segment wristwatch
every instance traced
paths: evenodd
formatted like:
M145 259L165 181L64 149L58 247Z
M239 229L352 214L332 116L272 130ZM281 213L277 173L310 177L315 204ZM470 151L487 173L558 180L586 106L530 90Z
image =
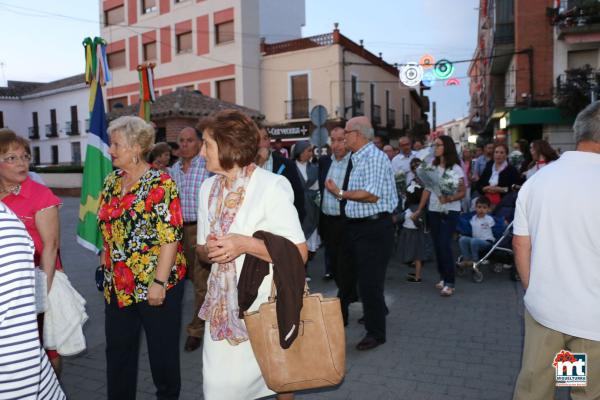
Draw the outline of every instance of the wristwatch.
M339 190L337 194L337 199L341 201L343 198L344 190L340 189Z
M162 286L162 287L166 289L167 287L167 283L159 280L160 279L154 278L153 281L153 283L155 283Z

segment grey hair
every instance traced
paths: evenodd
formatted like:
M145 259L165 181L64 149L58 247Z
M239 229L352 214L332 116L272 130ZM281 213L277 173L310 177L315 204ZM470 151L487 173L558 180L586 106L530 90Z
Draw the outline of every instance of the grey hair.
M578 114L573 126L575 143L578 144L581 142L590 141L600 143L600 101L596 101L588 106Z
M109 135L115 132L118 132L122 134L130 148L137 144L141 149L141 155L144 159L149 154L153 147L155 140L155 131L153 126L141 118L136 116L122 116L110 122L107 130Z
M364 124L359 122L355 122L353 126L354 129L361 133L366 139L371 140L374 138L375 134L374 130L370 124Z

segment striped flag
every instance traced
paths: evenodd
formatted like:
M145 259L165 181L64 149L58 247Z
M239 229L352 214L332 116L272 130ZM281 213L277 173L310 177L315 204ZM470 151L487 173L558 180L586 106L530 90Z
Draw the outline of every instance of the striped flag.
M91 62L86 62L86 79L90 85L90 123L83 176L80 201L79 220L77 231L77 240L83 247L98 253L102 250L103 241L97 223L97 215L100 193L103 187L104 179L112 170L111 158L108 152L109 142L107 131L107 122L102 91L102 86L109 78L108 68L104 54L104 41L100 38L95 38L93 42L87 38L84 42L86 49L86 60ZM99 57L94 57L97 53Z

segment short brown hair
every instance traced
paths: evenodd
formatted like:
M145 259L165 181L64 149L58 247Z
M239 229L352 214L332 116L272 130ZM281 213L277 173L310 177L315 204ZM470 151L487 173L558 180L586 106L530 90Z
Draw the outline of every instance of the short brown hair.
M156 143L150 152L148 158L148 160L151 164L157 158L162 155L162 154L167 153L171 154L171 148L168 143L164 142L158 142L160 143Z
M23 137L19 136L13 131L3 127L0 131L0 154L4 154L9 151L10 148L14 146L17 147L22 147L30 155L29 141Z
M210 134L217 144L219 152L219 162L221 167L225 170L230 170L235 166L244 167L252 163L255 159L257 154L260 137L258 128L255 122L247 115L237 110L222 110L204 119L197 125L197 129Z

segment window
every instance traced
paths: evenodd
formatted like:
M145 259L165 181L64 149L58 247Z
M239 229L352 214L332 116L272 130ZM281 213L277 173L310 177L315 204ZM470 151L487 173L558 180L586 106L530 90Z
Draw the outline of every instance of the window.
M158 10L157 4L157 0L141 0L141 6L142 14L146 14L154 12Z
M188 53L192 51L192 32L187 32L179 34L178 34L176 38L177 42L177 53L179 54L184 53Z
M50 112L50 120L51 122L47 129L46 135L49 137L56 136L58 136L57 118L56 111L55 109L51 109Z
M71 159L73 164L80 165L81 163L81 147L80 142L72 142L71 145L71 151L72 157Z
M32 149L33 153L33 164L35 165L39 165L40 163L40 149L38 146L34 146Z
M216 39L216 43L219 44L226 43L234 41L234 23L235 22L231 21L220 23L215 25Z
M124 67L126 66L126 54L125 50L120 50L122 51L118 51L111 53L110 52L107 56L109 67L110 69L114 69Z
M236 99L235 92L235 79L227 79L229 80L216 81L216 92L217 98L223 101L231 103L235 103Z
M108 111L112 111L115 108L120 108L124 107L128 105L126 96L122 97L120 97L108 99Z
M3 113L4 112L0 111L0 128L4 128L4 122Z
M125 9L123 5L109 10L104 12L104 16L105 26L116 25L125 22Z
M308 118L309 114L309 79L308 74L301 74L292 76L290 84L291 88L291 119Z
M51 163L54 164L58 164L59 162L59 152L58 145L52 145L51 148Z
M145 61L152 61L157 59L157 47L156 42L151 42L143 45L143 56Z
M77 106L75 105L70 107L71 117L71 121L67 123L67 134L74 135L78 135L79 133L78 115Z

